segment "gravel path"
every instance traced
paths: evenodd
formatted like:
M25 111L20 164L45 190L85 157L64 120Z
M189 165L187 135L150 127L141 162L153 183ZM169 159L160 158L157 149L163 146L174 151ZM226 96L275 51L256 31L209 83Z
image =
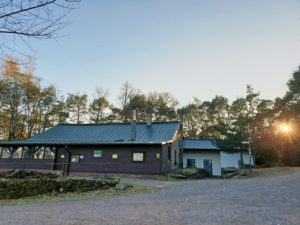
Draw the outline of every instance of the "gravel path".
M144 185L157 186L164 189L152 194L143 194L123 196L100 197L82 200L73 200L53 202L19 206L0 207L0 225L7 225L20 224L24 225L41 224L70 224L74 225L89 224L107 224L115 225L122 224L137 225L170 224L174 225L185 224L257 224L300 224L300 168L292 168L283 173L274 172L270 175L263 174L255 178L239 180L226 180L210 179L195 181L173 182L165 182L133 178L122 178L126 182L136 183Z

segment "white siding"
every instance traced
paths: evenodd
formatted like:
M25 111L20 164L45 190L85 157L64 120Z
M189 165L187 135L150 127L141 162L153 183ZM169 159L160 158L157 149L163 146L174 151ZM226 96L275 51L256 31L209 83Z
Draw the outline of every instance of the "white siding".
M238 162L240 159L240 153L226 153L222 151L221 154L221 168L230 167L234 167L238 168ZM248 164L249 166L249 154L247 153L243 153L243 158L244 164ZM251 165L253 165L253 157L251 157Z
M220 176L221 174L221 169L220 152L218 151L211 152L205 151L198 152L194 151L184 151L183 154L183 167L186 168L187 164L187 159L195 159L195 166L198 168L204 168L204 159L212 160L212 170L213 176Z

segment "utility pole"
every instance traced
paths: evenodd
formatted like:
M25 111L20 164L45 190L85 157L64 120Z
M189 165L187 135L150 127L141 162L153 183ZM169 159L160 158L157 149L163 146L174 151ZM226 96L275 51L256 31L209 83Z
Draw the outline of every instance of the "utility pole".
M252 140L250 136L248 139L248 141L243 141L242 144L246 144L244 145L248 144L248 148L249 160L249 171L251 175L251 157L252 159L251 155L252 157L251 144Z
M249 171L251 175L251 158L252 154L251 149L251 140L252 142L251 137L248 138L248 143L249 157Z

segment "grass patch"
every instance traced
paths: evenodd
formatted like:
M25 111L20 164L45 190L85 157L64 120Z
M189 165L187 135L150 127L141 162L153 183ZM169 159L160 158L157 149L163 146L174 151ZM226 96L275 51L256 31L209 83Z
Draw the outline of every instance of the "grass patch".
M288 167L284 166L286 167L280 167L262 168L256 168L252 169L252 176L259 177L273 177L280 176L288 174L290 174L299 170L299 167Z
M0 206L11 206L16 205L33 204L45 202L49 202L67 200L86 199L94 197L112 196L119 195L128 195L135 194L148 193L152 193L158 190L159 189L154 188L137 185L132 185L132 187L128 187L127 189L122 191L120 190L116 190L115 188L111 188L104 190L99 190L84 192L61 193L57 193L47 194L37 196L29 197L18 199L14 199L0 200Z
M197 172L197 168L185 168L180 170L182 171L180 172L185 173L196 173Z
M291 167L272 167L270 168L252 168L251 170L251 174L249 169L245 169L246 175L242 176L238 175L231 178L235 179L245 179L257 177L275 177L284 175L289 174L293 172L293 168Z

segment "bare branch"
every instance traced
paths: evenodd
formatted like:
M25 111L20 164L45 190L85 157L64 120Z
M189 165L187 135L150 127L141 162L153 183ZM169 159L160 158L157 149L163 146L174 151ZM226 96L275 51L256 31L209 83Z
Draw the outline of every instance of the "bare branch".
M1 16L0 17L1 20L2 18L11 16L15 14L19 14L23 12L32 10L43 7L45 6L56 2L56 0L52 0L52 1L44 3L39 4L32 7L27 8L19 10L19 11L12 12L7 14L5 14Z
M58 37L57 35L58 31L65 28L69 23L66 19L67 16L81 0L0 0L0 47L11 50L16 47L10 47L8 43L13 41L14 42L20 40L22 42L31 49L27 39L48 39ZM10 45L12 46L16 43Z

